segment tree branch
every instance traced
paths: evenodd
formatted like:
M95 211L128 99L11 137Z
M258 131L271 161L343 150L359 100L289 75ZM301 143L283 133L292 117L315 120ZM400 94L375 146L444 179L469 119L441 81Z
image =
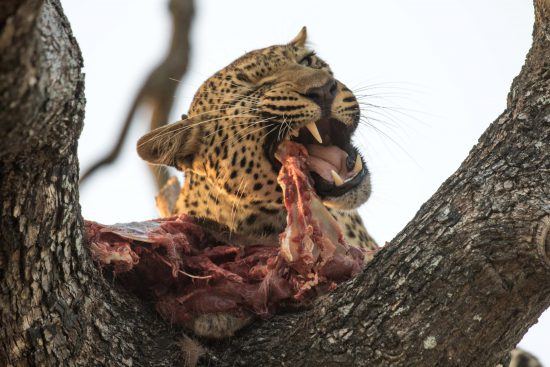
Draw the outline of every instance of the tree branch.
M84 113L84 93L81 54L58 0L43 1L29 0L4 3L0 15L5 24L0 31L0 137L0 284L0 366L41 365L53 366L62 365L147 365L172 366L181 363L181 350L176 344L179 334L160 320L150 308L131 296L120 294L107 283L92 262L84 246L80 208L78 204L78 178L77 139L81 131Z
M237 338L209 346L207 365L264 365L391 366L400 365L496 365L550 304L550 257L548 188L550 163L549 151L550 1L536 0L536 20L533 45L520 75L513 82L506 111L487 129L460 168L445 182L400 234L376 256L360 276L318 301L314 308L305 312L278 316L250 327ZM57 0L5 1L0 8L0 135L0 294L0 365L176 365L183 359L176 343L181 334L159 319L149 306L109 285L91 262L83 243L82 223L78 204L76 142L82 126L84 102L80 52Z
M172 108L175 93L188 65L190 45L190 28L194 10L193 0L170 0L170 8L172 19L172 37L169 51L164 59L150 74L139 90L127 114L115 145L105 157L96 162L84 172L81 178L82 183L100 169L114 162L120 153L132 122L138 109L144 104L152 109L150 125L151 131L168 123L169 115ZM164 167L150 166L157 188L161 189L169 178L168 170Z
M549 235L550 211L548 204L550 158L549 154L550 90L548 83L550 75L550 1L537 0L536 5L536 22L533 36L534 42L521 73L513 82L506 111L488 128L459 169L448 179L393 241L378 253L363 274L317 303L312 310L305 313L280 316L250 328L225 345L210 345L212 357L220 366L251 365L260 360L267 366L386 366L409 365L422 366L451 365L494 366L512 349L550 303Z

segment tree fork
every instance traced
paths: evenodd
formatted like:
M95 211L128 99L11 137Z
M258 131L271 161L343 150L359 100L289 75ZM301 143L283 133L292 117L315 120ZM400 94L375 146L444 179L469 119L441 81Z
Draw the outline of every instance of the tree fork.
M493 366L497 365L550 304L549 174L550 108L550 0L535 0L536 16L532 47L520 74L513 82L505 112L488 128L459 169L442 186L392 242L383 248L360 276L319 300L310 311L277 316L253 325L232 340L209 345L204 365L288 365L364 366L429 365ZM0 160L0 365L178 365L184 360L178 344L182 334L159 319L151 308L106 282L86 252L78 196L78 161L75 153L85 111L81 55L58 0L4 0L0 6Z

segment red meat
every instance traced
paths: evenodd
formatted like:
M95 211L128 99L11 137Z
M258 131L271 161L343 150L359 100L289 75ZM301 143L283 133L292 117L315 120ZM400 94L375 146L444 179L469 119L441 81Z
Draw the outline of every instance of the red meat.
M314 192L307 168L307 151L301 144L285 142L280 145L276 156L283 163L277 180L283 189L285 207L287 211L287 227L280 237L280 248L259 245L242 247L237 244L221 243L191 217L185 215L148 221L123 224L107 225L86 221L87 236L92 257L103 267L112 272L120 286L154 303L158 312L168 321L182 325L201 314L227 312L242 315L250 312L263 317L269 316L285 305L299 305L311 300L319 294L332 289L340 282L350 279L361 270L364 256L362 250L346 245L341 229Z

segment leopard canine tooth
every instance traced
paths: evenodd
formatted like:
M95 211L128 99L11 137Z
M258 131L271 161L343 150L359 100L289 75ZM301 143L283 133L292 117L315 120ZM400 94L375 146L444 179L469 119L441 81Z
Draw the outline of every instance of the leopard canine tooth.
M334 182L336 186L340 186L344 184L344 181L338 173L333 170L331 170L331 174L333 178Z
M315 122L311 122L306 125L306 127L317 141L320 144L322 144L322 139Z
M357 154L353 170L352 169L353 176L355 176L360 172L361 172L363 165L362 166L362 161L359 155L360 154Z

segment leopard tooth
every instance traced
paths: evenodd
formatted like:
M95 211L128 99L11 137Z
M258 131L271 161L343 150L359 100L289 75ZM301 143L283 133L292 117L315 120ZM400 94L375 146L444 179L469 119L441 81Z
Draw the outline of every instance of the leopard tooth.
M344 184L344 181L338 173L333 170L331 170L331 174L333 178L334 182L336 186L340 186Z
M352 173L353 173L353 177L360 173L363 167L362 161L359 155L360 154L357 154L354 166Z
M318 141L319 144L323 144L322 139L315 122L311 122L306 125L306 127L317 141Z

